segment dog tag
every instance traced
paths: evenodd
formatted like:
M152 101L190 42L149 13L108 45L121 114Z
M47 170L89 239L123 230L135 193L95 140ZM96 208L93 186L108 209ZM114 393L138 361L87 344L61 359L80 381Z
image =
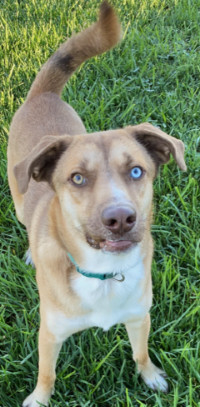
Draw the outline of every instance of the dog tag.
M118 274L114 277L113 278L113 279L119 282L123 282L125 279L124 275L122 274Z

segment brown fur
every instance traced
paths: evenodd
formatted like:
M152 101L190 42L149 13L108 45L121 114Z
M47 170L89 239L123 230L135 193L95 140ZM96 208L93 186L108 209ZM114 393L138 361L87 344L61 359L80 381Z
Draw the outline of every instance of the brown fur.
M11 126L8 148L8 179L18 218L27 228L33 261L36 267L40 299L41 324L39 336L39 371L38 382L34 393L24 401L24 406L35 407L38 401L47 404L53 388L55 379L55 367L61 343L57 338L57 331L51 331L48 324L47 313L61 313L67 318L79 318L84 315L90 315L73 287L81 277L69 259L67 252L71 253L78 265L87 263L86 253L100 253L104 241L108 251L111 245L129 241L133 247L139 247L141 255L140 263L144 265L145 277L137 288L141 291L140 303L147 302L147 311L145 317L136 321L134 317L124 320L139 370L145 381L153 388L166 389L166 384L157 384L162 372L153 365L149 358L147 345L150 326L150 318L148 312L152 300L151 277L151 265L153 246L150 230L152 214L152 184L160 164L167 163L171 153L181 169L185 170L183 143L148 123L87 135L84 125L76 112L59 97L65 82L82 62L111 48L119 41L121 33L119 22L113 8L105 1L101 7L99 20L93 25L64 43L59 49L45 64L34 81L25 103L14 116ZM115 231L104 224L102 213L107 209L111 211L121 208L135 214L134 225L126 231L119 228ZM143 168L143 176L135 182L130 176L130 171L134 166ZM85 183L81 186L74 183L74 176L77 172L84 177ZM75 329L69 328L68 335L84 328L81 324Z

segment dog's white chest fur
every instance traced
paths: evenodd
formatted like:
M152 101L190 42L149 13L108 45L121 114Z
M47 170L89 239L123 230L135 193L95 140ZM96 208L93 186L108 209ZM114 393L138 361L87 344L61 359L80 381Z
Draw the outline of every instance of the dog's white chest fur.
M137 270L128 270L125 275L125 280L122 282L112 279L104 281L100 281L96 279L92 279L91 281L83 277L79 278L74 284L74 288L76 292L82 300L83 307L89 310L88 318L90 326L97 326L107 330L116 323L125 322L129 319L135 316L136 319L140 318L144 311L141 302L142 293L141 284L142 276L144 277L143 263L142 262L136 266ZM136 272L136 277L134 277L134 272ZM141 276L138 278L138 273Z
M84 314L77 317L67 318L64 313L58 312L48 312L47 319L49 329L56 337L58 341L64 340L70 335L81 330L92 327L100 327L107 331L112 326L118 323L124 323L130 320L138 321L144 318L151 305L144 295L144 286L145 272L142 259L138 260L134 267L131 267L124 272L125 280L120 282L113 279L103 280L81 276L73 281L72 285L75 292L81 300L81 304Z

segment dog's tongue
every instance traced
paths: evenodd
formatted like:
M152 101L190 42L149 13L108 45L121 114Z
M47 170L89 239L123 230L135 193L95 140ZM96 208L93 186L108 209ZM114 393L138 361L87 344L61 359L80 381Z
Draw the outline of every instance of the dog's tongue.
M100 248L101 248L107 251L113 252L118 251L122 251L127 249L132 246L132 242L128 240L113 241L105 240L107 241L100 242Z

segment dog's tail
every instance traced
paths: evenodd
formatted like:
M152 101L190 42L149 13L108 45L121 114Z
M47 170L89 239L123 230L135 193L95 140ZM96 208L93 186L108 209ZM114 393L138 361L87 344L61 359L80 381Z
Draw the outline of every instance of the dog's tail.
M92 57L100 54L112 48L120 40L121 34L121 27L117 16L114 10L108 2L104 1L101 5L99 14L99 18L97 22L93 24L88 28L78 34L73 36L60 46L60 47L49 59L43 66L32 85L27 98L29 100L36 96L45 92L52 92L60 95L63 88L66 82L77 68L86 60Z

